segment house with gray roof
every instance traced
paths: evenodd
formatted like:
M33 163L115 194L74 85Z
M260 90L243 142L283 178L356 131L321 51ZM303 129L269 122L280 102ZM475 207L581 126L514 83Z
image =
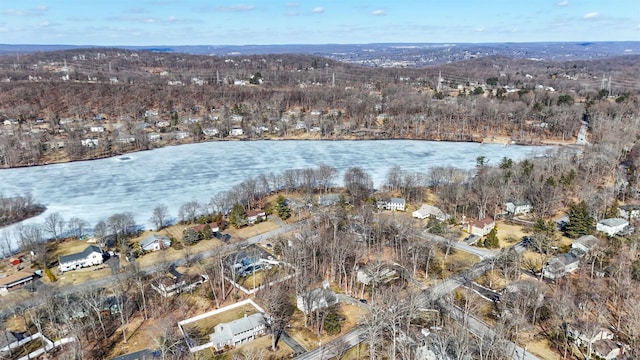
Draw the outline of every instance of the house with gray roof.
M169 238L163 235L152 233L147 236L141 240L140 240L139 244L142 250L146 252L151 251L155 251L171 247L171 242Z
M553 258L551 258L543 268L543 272L542 276L548 279L555 280L560 278L574 271L578 268L579 264L579 258L574 253L570 252L568 253L563 253Z
M104 261L104 257L103 253L99 247L94 245L90 245L81 252L67 255L59 256L59 264L58 269L60 273L63 273L69 271L91 266L102 264Z
M609 236L614 236L622 233L626 231L629 227L629 222L622 218L610 218L608 219L604 219L599 221L596 225L596 230L603 232Z
M257 338L265 333L267 324L264 315L261 313L256 313L227 323L220 323L214 327L214 332L209 335L209 340L218 351L234 347L240 344L248 342Z
M450 216L442 211L440 208L427 204L423 204L421 207L412 213L412 217L420 219L434 218L440 221L444 221L449 220Z

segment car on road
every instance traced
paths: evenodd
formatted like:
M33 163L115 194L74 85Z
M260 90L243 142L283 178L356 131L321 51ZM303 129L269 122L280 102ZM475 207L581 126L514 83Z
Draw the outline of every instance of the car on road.
M359 302L365 304L367 304L367 300L365 299L359 299Z

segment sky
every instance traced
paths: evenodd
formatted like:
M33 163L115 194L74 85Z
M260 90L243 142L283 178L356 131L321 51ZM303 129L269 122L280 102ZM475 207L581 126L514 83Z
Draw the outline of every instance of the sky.
M411 0L308 0L292 1L266 0L109 0L0 0L0 44L53 44L117 46L176 45L238 45L301 44L428 43L544 42L557 41L640 41L640 1L636 0Z

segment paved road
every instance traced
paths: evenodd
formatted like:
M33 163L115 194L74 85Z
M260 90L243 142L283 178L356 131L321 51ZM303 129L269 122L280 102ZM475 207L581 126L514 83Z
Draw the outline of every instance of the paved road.
M296 340L289 336L289 334L285 332L283 332L280 339L294 351L296 355L300 355L306 353L307 351L306 349L299 344Z
M287 224L271 231L240 241L227 244L217 248L193 254L191 258L198 259L202 259L210 257L214 254L231 252L239 247L258 243L258 242L272 238L292 230L302 225L305 222L300 222L292 225ZM117 277L112 275L106 277L90 280L79 284L66 286L63 288L56 288L52 285L38 291L54 291L58 290L61 294L70 294L80 292L93 287L103 287L115 281ZM0 318L6 317L14 313L16 309L26 309L38 306L45 302L46 297L42 296L33 296L12 306L8 306L0 310ZM143 273L149 274L164 270L168 266L165 262L148 266L141 269ZM186 260L182 258L172 262L173 265L180 266L185 264Z
M450 305L447 308L452 318L456 319L457 321L462 322L466 329L479 337L495 335L493 329L482 321L472 316L468 315L465 318L464 311L457 307ZM527 350L511 342L507 342L505 345L506 350L511 353L512 358L515 360L539 360L536 356L526 351Z
M419 305L425 307L435 300L450 293L458 287L481 275L492 267L492 260L500 253L473 247L463 243L451 242L454 248L470 252L479 256L483 260L466 270L433 286L423 289L422 296L419 300ZM295 358L303 360L316 359L324 360L336 355L335 344L344 345L343 341L351 348L362 341L362 337L365 333L364 329L357 327L355 329L318 348ZM460 309L450 306L450 310L453 318L459 321L465 321L467 329L477 336L493 335L493 330L487 325L475 318L471 317L464 318L464 314ZM529 353L524 349L511 342L505 342L506 352L511 352L514 360L540 360L535 356ZM512 247L521 254L525 249L520 241ZM440 241L447 241L447 239L431 234L427 234L431 240ZM338 298L354 304L358 301L345 295L344 295ZM467 250L467 246L472 249Z
M353 347L360 343L364 332L363 328L357 327L332 341L302 355L297 357L298 360L306 360L315 359L324 360L332 358L339 354L340 350Z

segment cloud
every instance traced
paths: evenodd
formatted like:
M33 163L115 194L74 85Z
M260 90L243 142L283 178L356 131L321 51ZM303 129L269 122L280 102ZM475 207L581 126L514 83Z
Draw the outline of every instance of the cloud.
M322 7L316 7L311 10L315 13L324 13L325 11L326 10Z
M37 6L27 10L13 9L6 9L2 11L2 15L9 16L23 16L27 17L32 16L42 16L48 9L48 7L44 5L39 5Z
M597 12L589 12L585 14L584 13L583 19L594 19L598 17L599 15L599 13Z
M569 1L568 0L565 0L558 2L556 5L560 7L565 7L569 5Z
M225 6L219 6L214 8L215 11L220 12L240 12L251 11L255 9L255 5L237 4L239 5Z
M286 6L291 8L295 8L299 7L299 4L295 2L288 2Z
M386 16L386 12L384 10L378 9L379 10L374 10L371 14L374 16Z
M485 27L481 26L477 26L474 30L476 32L483 32L485 31Z

